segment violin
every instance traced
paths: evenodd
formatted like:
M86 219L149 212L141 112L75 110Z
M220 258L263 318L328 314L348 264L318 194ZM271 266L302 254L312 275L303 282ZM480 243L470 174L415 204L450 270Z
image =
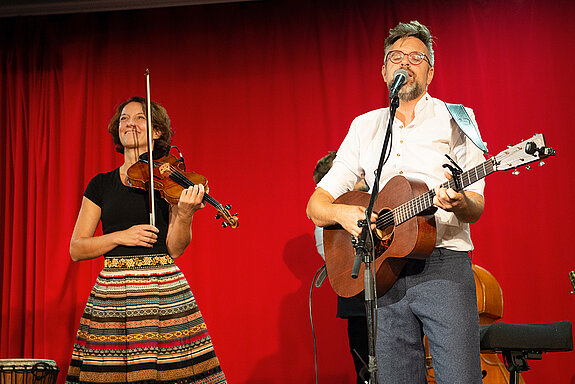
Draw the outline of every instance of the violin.
M172 205L176 205L179 201L180 196L183 190L195 185L200 184L207 186L207 181L206 177L194 172L186 172L183 157L177 158L168 152L157 159L154 158L154 151L152 156L153 160L152 167L150 167L148 159L148 153L141 155L138 162L132 165L127 171L127 178L130 186L148 191L152 183L154 189L160 192L162 198ZM239 224L237 213L232 215L229 211L231 206L221 204L207 193L204 193L203 201L211 205L218 211L216 219L223 218L222 226L236 228ZM153 169L153 182L150 183L150 168Z

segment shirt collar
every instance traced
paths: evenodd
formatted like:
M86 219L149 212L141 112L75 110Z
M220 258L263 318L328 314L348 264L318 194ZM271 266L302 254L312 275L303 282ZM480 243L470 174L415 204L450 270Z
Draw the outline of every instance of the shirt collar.
M432 99L430 95L426 92L423 96L417 103L415 107L415 110L416 114L421 111L425 109L427 105L429 105Z
M409 125L417 124L419 118L420 119L425 118L427 111L432 108L433 98L426 92L420 99L416 104L414 110L415 114L414 119ZM396 116L393 124L402 124L400 120Z

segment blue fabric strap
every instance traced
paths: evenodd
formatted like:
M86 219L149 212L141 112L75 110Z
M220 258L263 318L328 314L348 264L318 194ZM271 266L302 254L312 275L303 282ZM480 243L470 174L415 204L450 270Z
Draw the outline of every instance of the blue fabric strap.
M481 138L478 128L468 114L466 110L462 104L453 104L445 103L448 110L454 120L458 126L471 141L480 149L485 153L489 152L485 144Z

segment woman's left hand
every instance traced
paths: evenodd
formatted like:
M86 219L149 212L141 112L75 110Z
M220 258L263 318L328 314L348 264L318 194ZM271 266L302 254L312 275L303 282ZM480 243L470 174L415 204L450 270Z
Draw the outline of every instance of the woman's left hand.
M205 207L205 203L203 201L205 189L203 184L197 184L192 187L183 190L180 196L178 204L178 213L182 214L186 216L192 216L196 211Z

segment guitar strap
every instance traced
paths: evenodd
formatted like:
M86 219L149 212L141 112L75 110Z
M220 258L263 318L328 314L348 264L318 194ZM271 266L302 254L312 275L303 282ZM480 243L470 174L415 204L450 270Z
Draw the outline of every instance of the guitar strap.
M482 151L487 154L488 152L487 148L480 135L478 128L468 114L466 110L462 104L455 104L445 103L448 110L457 125L470 140Z

